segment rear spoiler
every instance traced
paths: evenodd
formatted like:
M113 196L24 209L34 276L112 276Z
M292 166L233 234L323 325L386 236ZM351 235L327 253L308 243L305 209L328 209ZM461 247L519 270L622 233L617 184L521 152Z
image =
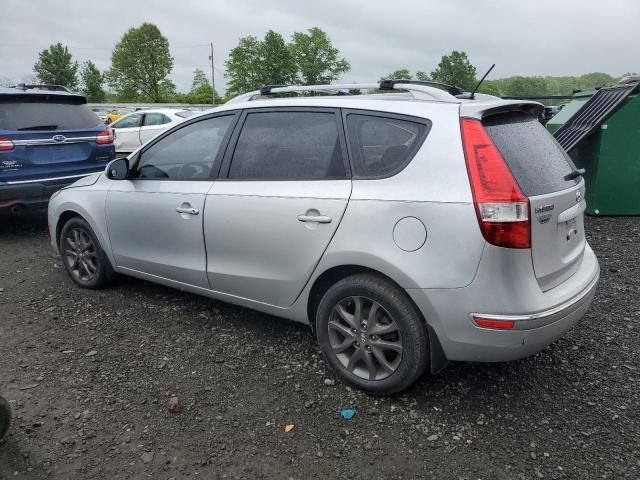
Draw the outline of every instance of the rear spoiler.
M461 104L460 109L460 116L472 118L481 119L491 115L508 112L519 111L525 112L537 117L545 107L542 104L537 102L524 100L497 100L487 100L480 102L466 102Z

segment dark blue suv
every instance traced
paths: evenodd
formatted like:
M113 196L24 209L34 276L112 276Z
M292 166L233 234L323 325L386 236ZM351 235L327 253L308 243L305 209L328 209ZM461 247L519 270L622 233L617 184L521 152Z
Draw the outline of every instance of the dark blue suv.
M115 157L114 134L87 105L86 98L59 86L21 84L15 87L0 88L0 211L16 212L26 207L45 207L52 193L84 176L104 169L106 164Z

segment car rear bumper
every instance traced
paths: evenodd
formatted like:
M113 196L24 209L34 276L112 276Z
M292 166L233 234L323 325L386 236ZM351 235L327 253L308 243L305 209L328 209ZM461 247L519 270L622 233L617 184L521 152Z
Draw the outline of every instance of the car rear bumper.
M35 181L18 182L9 184L0 183L0 211L10 211L19 208L42 208L46 207L52 194L61 188L71 184L79 179L96 172L82 173L84 174L39 179Z
M572 277L554 289L547 292L536 291L522 292L515 286L505 292L495 292L496 288L500 289L499 281L493 284L475 281L466 288L434 291L430 290L407 290L419 307L436 334L446 358L452 361L468 361L493 362L515 360L535 354L562 336L580 320L588 310L594 297L600 272L596 257L587 244L580 268ZM500 320L515 320L514 329L504 330L485 328L476 325L473 320L473 315ZM532 286L524 282L528 289Z

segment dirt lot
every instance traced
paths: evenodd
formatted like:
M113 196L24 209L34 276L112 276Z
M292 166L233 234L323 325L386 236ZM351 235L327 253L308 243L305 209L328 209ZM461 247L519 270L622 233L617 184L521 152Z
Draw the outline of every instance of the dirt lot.
M533 358L505 364L453 364L438 376L425 378L404 395L378 399L347 388L327 371L309 329L280 319L137 280L125 278L109 290L97 292L76 289L49 250L45 215L0 220L0 388L14 406L14 423L7 441L0 448L0 478L54 478L58 479L137 478L436 478L441 479L640 478L640 219L588 219L589 238L602 263L601 284L591 313L566 337ZM166 400L175 393L183 411L169 413ZM339 409L353 407L358 412L352 420L341 419ZM293 430L285 434L284 425L294 424Z

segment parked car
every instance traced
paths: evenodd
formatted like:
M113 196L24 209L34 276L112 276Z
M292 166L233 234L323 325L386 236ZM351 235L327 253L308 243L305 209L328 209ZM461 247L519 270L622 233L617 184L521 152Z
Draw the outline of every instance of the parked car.
M561 111L564 105L558 106L546 106L541 113L540 118L541 123L544 125L556 115Z
M87 105L85 98L62 87L42 85L20 85L12 88L0 88L0 210L15 212L25 207L44 207L53 192L85 175L104 170L106 164L115 158L113 143L113 134Z
M396 82L377 84L273 88L251 93L174 126L128 157L112 162L106 170L59 192L49 203L50 238L72 280L82 288L102 288L119 272L311 325L328 364L346 381L367 391L386 395L407 388L428 369L436 373L450 361L507 361L534 354L565 334L589 309L599 277L599 264L586 240L583 226L584 182L574 165L536 118L541 105L526 101L508 101L486 95L454 95L433 87ZM259 95L329 88L378 88L392 92L381 95L317 96L250 101Z
M151 109L136 111L125 115L110 126L116 131L115 147L118 154L129 154L146 142L162 132L168 129L195 113L189 110L163 109Z
M114 109L107 112L105 116L105 122L110 125L128 113L127 111Z

